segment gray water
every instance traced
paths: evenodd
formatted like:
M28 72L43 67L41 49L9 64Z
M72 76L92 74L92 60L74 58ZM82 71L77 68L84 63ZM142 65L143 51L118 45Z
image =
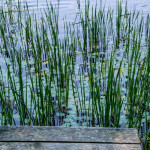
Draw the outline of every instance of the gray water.
M78 16L80 13L84 13L85 4L85 0L65 0L60 0L59 11L59 22L60 36L64 34L63 29L64 20L68 20L66 21L72 23L78 22ZM36 13L40 19L42 16L42 14L47 7L47 2L48 4L53 3L51 4L56 5L58 4L58 0L20 0L20 1L22 4L22 11L24 5L28 4L28 6L30 13ZM137 9L135 10L142 12L144 17L146 17L150 12L150 0L127 0L128 6L128 10L131 10L131 13L135 7ZM101 1L102 1L103 6L105 6L106 10L105 8L106 12L108 8L116 9L116 0L93 0L89 0L90 2L90 8L97 6L98 9L100 6ZM1 0L0 3L0 7L5 7L3 8L7 9L6 2L5 4L6 1L10 3L10 6L12 6L18 3L18 0ZM121 0L123 1L123 5L122 7L124 8L126 0ZM80 6L78 2L78 1L80 2Z
M82 11L85 5L85 0L60 0L60 10L59 8L60 16L60 20L61 22L63 18L66 17L68 21L73 22L74 22L76 17L76 13ZM27 3L30 11L35 11L35 12L40 9L42 12L47 6L47 2L50 3L50 1L53 5L57 5L58 1L56 0L21 0L22 4L23 5ZM150 0L127 0L128 5L128 9L132 9L131 10L136 7L137 10L142 12L146 15L150 13ZM102 0L102 2L104 6L105 4L106 10L110 7L115 9L116 7L116 0ZM95 6L97 3L97 7L101 6L100 5L100 2L101 0L89 0L90 2L90 7ZM0 2L0 6L4 6L5 8L5 1L7 0L1 0ZM18 0L9 0L11 4L14 4L18 2ZM125 4L126 0L123 0L123 4L125 7ZM78 1L80 1L80 6L79 8Z

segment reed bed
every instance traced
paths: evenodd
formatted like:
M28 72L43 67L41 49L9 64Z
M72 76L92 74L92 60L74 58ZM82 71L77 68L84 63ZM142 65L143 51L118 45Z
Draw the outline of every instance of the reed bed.
M126 1L125 7L122 7L122 1L117 1L116 10L110 8L106 10L102 2L100 8L94 7L90 8L90 2L85 0L85 8L78 15L78 21L73 23L64 21L63 35L60 35L59 20L59 1L57 6L47 3L47 8L40 14L40 20L36 13L31 13L28 8L28 3L23 7L20 1L14 6L8 4L6 9L0 9L0 75L0 121L1 125L34 125L65 126L88 126L111 127L133 127L138 129L144 144L143 148L148 150L150 137L150 116L149 112L150 108L150 91L149 93L150 84L150 17L144 18L141 13L135 10L129 11L127 8L128 5ZM80 1L77 1L79 10L80 8Z

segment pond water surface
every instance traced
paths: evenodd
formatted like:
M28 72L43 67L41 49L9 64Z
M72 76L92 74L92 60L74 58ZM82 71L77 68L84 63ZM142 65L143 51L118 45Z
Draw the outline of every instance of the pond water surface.
M57 85L58 80L51 83L52 91L51 95L53 99L52 99L56 105L54 109L56 110L55 116L53 116L53 120L50 121L55 123L49 125L76 126L100 126L98 120L91 120L92 114L87 111L87 109L91 108L90 106L92 102L90 102L91 94L89 97L89 88L90 84L88 70L90 70L90 54L87 54L86 59L81 55L81 51L76 50L76 54L74 62L75 72L71 77L72 82L68 83L69 91L69 95L68 108L65 112L65 106L61 106L64 110L60 113L57 109L58 109L57 98L59 95L62 99L61 91L58 92L58 96L56 93ZM59 11L59 37L63 39L64 35L64 20L71 23L78 23L79 19L79 15L83 12L84 13L85 4L85 0L60 0ZM28 4L29 13L33 14L33 12L37 15L39 19L43 16L42 13L47 7L47 2L49 3L51 1L35 0L28 0L26 1L22 0L22 8L23 10L23 5ZM145 19L150 12L150 0L128 0L128 9L132 12L134 8L142 13ZM124 79L122 82L122 96L125 100L122 108L120 114L120 118L119 127L125 127L127 123L126 108L126 103L127 101L125 93L127 88L125 84L127 80L126 78L127 74L126 69L127 63L123 63L124 67L122 73ZM3 74L5 74L3 80L9 85L7 81L8 75L7 76L8 70L7 65L11 65L11 61L7 58L4 59L4 57L0 52L0 63L2 70ZM22 67L23 85L31 84L30 78L26 71L27 65L26 59L22 60ZM107 11L110 7L116 11L116 0L106 0L102 2L104 7L104 4ZM102 52L101 51L101 55L98 59L94 57L98 54L94 52L92 62L93 64L96 60L103 63L102 57L106 58L111 56L109 49L108 48L108 53ZM48 65L48 61L44 60L42 64L42 77L44 77L48 74L49 70ZM80 97L85 99L84 104L83 104L85 108L78 114L76 102L78 105ZM31 66L31 71L34 77L33 79L35 83L36 77L40 75L34 70L34 63L32 58L28 61ZM145 132L150 131L150 124L145 121L143 117L141 130ZM93 6L99 8L102 1L96 0L90 0L90 11ZM124 54L119 51L116 51L118 57L116 59L116 73L114 70L114 74L117 74L117 70L120 66L117 66L117 62L121 60ZM20 125L20 121L21 116L19 116L17 109L14 112L14 118L16 118L15 123L11 123L16 125ZM32 93L27 86L26 91L28 99L28 106L30 109L30 101L33 97ZM14 79L16 82L17 91L20 87L20 84L18 84L21 80L17 76L19 71L16 68L16 74ZM0 0L0 6L7 9L7 7L4 0ZM9 0L11 1L7 2L11 6L17 4L17 0L13 1ZM102 104L105 104L104 100L106 95L102 92L101 98ZM66 62L62 55L62 68L65 68ZM143 53L141 53L141 62L145 57L145 52L143 47ZM78 86L78 92L74 92L71 88ZM146 120L150 121L150 115L148 110L147 112L147 116ZM59 3L55 0L51 0L53 5L57 5ZM43 83L41 84L47 83L46 79L42 79ZM122 6L125 10L125 2L124 0ZM109 42L111 43L108 47L110 50L113 43ZM6 93L11 97L9 89ZM88 60L86 65L84 64L84 60ZM19 44L19 38L15 41ZM0 112L2 112L2 108L0 104ZM94 77L95 81L99 74ZM68 64L67 69L71 69ZM0 114L0 124L2 118ZM46 91L40 93L45 94ZM35 118L34 114L36 112L32 112ZM68 79L70 81L70 75ZM67 95L65 90L64 94L65 93ZM11 73L11 66L10 71ZM29 81L26 80L29 79Z

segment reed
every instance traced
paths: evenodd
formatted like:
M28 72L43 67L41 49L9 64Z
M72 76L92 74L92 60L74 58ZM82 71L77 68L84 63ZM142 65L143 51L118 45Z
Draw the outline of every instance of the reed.
M90 1L85 1L85 9L80 13L78 22L73 23L64 21L63 35L60 35L59 20L59 8L60 2L55 6L47 2L47 7L42 14L41 20L37 13L32 14L29 10L27 4L23 8L22 3L18 1L15 8L15 12L8 4L8 10L0 9L0 40L2 44L0 46L0 57L3 61L0 67L0 112L1 125L56 125L71 126L76 125L85 126L114 127L135 127L140 131L145 138L145 149L148 149L149 139L149 115L148 113L150 101L150 95L148 91L150 84L149 78L150 70L150 31L149 24L150 20L149 15L145 18L135 8L132 13L127 9L128 5L126 1L124 9L122 6L123 1L116 1L116 11L110 8L106 9L101 0L99 9L97 6L90 8ZM143 123L146 124L146 131L143 131ZM80 8L80 1L77 1L79 10Z

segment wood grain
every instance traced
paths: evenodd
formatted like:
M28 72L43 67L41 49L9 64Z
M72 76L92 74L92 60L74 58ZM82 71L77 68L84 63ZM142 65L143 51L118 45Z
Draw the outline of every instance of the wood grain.
M13 126L9 127L5 126L1 126L0 129L0 150L14 150L31 150L29 149L36 150L36 149L43 150L56 150L54 149L61 150L115 150L141 150L141 145L140 141L138 137L138 133L136 129L128 129L112 128L78 127L59 127L37 126L33 126L35 127L29 126Z
M1 143L0 141L0 150L141 150L141 149L140 145L136 144L100 144L82 143L43 143L39 142L25 143L15 143L17 142Z

